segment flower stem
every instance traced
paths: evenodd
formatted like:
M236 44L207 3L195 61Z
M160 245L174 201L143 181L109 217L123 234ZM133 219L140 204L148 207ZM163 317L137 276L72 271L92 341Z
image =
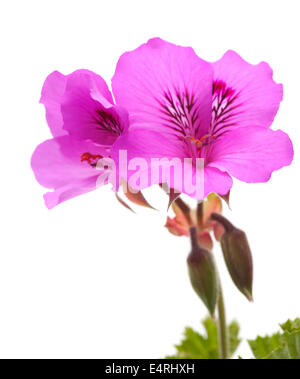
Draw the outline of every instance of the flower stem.
M218 307L218 321L219 337L219 341L220 359L224 360L229 359L229 345L228 332L226 320L226 316L223 292L220 284L219 294Z

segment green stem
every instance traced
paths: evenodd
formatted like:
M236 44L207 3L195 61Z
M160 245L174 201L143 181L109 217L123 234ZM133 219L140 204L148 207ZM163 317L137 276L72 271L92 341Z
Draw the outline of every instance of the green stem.
M226 360L224 359L229 359L229 345L228 332L226 320L225 304L224 303L223 292L220 284L219 296L218 305L218 321L219 335L219 339L220 359Z

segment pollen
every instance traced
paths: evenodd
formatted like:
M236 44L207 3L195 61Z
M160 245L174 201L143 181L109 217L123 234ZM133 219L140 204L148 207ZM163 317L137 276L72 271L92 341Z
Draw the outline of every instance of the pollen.
M213 135L205 135L199 139L197 139L191 136L187 136L186 139L188 139L192 144L196 146L198 150L200 150L202 146L209 144L212 141L210 140L215 138L215 137L214 133Z

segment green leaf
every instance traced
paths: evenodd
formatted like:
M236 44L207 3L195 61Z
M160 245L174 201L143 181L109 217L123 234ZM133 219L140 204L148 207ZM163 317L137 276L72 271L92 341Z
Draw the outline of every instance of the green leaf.
M252 341L248 341L254 355L256 359L300 359L300 318L293 321L289 320L285 323L281 325L282 332L277 333L272 336L260 337Z
M239 345L241 341L238 337L239 335L240 328L237 322L235 321L233 321L229 326L229 340L230 356L233 356Z
M196 331L189 327L185 328L184 337L180 344L175 346L177 351L175 355L165 357L168 359L219 359L218 334L218 330L216 322L210 318L206 318L202 323L206 332L202 335ZM239 327L236 322L232 322L228 327L230 338L230 351L232 356L239 345L240 341L238 337L239 331Z
M255 358L258 359L263 359L267 356L273 351L280 347L280 333L278 333L271 336L261 337L257 337L256 340L249 340L248 342L253 353Z
M285 332L290 332L288 333L296 332L300 331L300 319L298 318L293 321L289 320L285 323L280 325L281 329Z

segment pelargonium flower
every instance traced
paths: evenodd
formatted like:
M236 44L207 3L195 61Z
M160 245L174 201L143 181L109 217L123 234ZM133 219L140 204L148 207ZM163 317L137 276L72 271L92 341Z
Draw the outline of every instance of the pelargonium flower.
M39 183L48 188L54 189L54 191L46 193L44 197L47 207L51 208L63 201L97 188L97 181L105 168L101 169L96 168L97 161L102 158L110 157L111 148L120 135L128 129L128 113L121 107L115 105L111 94L104 80L93 72L86 70L79 70L65 76L56 71L49 75L44 84L40 101L46 107L46 118L54 138L44 142L37 147L32 157L32 168Z
M268 64L262 63L255 65L248 64L236 52L228 51L218 62L210 63L199 58L192 48L177 46L155 38L133 51L125 53L120 57L112 83L113 90L117 104L126 108L130 115L130 130L119 138L114 147L113 157L118 160L118 150L127 150L129 159L139 157L148 161L152 158L178 158L183 162L184 158L204 158L204 192L202 198L213 192L223 195L227 194L232 186L232 176L246 182L263 182L268 181L273 171L290 164L293 157L293 147L288 135L279 130L275 131L269 129L277 112L282 96L282 85L274 82L272 78L272 71ZM173 175L168 182L171 187L185 192L184 188L177 188L176 179ZM190 170L194 178L199 169L192 163ZM200 200L199 195L187 193ZM128 170L127 176L133 175L133 171Z

